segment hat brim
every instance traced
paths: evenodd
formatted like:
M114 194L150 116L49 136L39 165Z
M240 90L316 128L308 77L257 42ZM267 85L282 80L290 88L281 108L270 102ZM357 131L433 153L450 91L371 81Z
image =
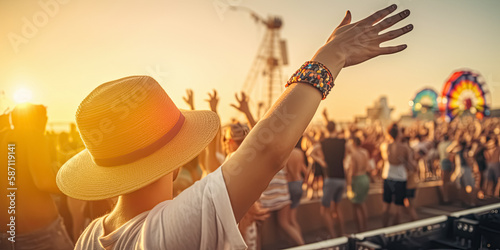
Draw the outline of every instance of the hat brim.
M106 167L95 164L89 151L85 149L74 156L63 165L58 172L56 180L59 188L64 194L77 199L86 200L100 200L114 197L132 192L150 184L167 174L187 163L199 154L213 139L217 133L220 127L220 121L218 115L211 111L194 111L180 110L185 117L184 123L178 134L169 142L164 146L150 155L134 162L118 166Z

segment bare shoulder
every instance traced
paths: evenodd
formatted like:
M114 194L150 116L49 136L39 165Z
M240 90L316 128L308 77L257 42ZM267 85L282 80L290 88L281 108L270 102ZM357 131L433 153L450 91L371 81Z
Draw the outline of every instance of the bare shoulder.
M303 151L297 148L295 148L291 151L289 161L299 161L303 159L301 158L305 157L303 155Z

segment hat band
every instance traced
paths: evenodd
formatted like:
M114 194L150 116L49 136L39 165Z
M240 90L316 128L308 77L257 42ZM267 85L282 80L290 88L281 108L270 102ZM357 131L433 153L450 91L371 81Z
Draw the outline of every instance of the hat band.
M124 165L138 160L150 155L155 152L161 148L173 139L179 132L185 120L185 118L181 112L178 120L174 126L164 135L156 141L149 145L143 148L134 151L127 154L115 157L109 158L94 158L94 162L98 165L103 166L111 166Z

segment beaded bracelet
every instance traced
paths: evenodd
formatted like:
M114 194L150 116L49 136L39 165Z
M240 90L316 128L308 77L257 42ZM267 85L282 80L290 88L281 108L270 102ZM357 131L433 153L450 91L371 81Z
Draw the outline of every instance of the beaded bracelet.
M322 94L324 100L329 93L331 89L334 85L333 81L333 77L331 73L326 66L318 62L312 61L307 61L294 73L288 81L285 87L287 87L294 83L300 82L303 83L307 83L313 86L319 90Z

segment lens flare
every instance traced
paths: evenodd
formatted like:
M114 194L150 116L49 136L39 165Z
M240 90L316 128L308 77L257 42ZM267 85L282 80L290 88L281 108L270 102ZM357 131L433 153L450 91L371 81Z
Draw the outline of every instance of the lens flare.
M21 103L25 103L31 101L32 97L32 93L29 89L25 88L20 88L14 93L13 98L15 102L19 104Z

